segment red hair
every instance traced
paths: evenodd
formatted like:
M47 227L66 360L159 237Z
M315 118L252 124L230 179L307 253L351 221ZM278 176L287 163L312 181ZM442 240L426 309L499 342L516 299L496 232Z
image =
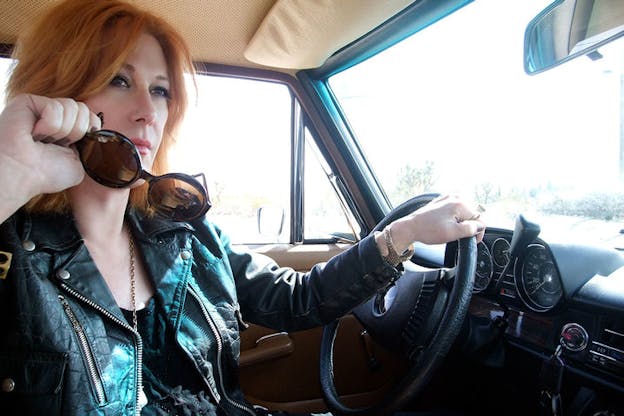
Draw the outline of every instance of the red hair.
M167 157L186 110L187 101L184 74L194 74L193 63L186 43L174 28L163 19L127 3L116 0L66 0L54 6L41 16L17 41L13 56L17 61L7 87L8 98L23 93L27 93L52 97L68 97L80 101L87 99L107 87L135 46L140 35L146 33L156 38L162 49L167 63L171 98L168 102L168 118L164 128L162 141L152 167L153 174L162 174L167 172ZM69 200L65 192L35 196L26 206L27 210L39 212L70 212ZM131 189L130 204L146 213L150 213L147 202L147 185Z

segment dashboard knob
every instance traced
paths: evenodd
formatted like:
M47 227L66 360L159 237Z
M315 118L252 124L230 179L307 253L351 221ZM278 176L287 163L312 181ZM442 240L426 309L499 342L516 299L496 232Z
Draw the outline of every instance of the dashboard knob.
M561 331L560 343L562 347L570 351L575 352L581 351L585 349L588 345L589 337L587 332L580 324L574 323L569 323L564 325Z

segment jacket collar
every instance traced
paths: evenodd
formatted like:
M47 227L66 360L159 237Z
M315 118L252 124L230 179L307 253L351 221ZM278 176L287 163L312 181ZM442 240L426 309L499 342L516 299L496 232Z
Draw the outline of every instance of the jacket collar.
M126 214L126 218L131 224L136 237L143 238L150 240L156 239L162 235L174 231L194 231L194 227L188 223L166 220L158 218L148 218L144 217L134 209L130 208Z
M31 240L39 247L60 251L74 247L82 241L82 237L78 231L73 216L58 214L43 214L31 215L26 213L22 218L22 241ZM169 232L182 230L193 231L195 227L185 222L177 222L155 218L146 218L133 209L129 209L125 216L132 226L135 236L141 239L148 240L158 239L162 235Z
M65 250L74 247L82 241L72 216L67 215L39 214L33 215L26 213L21 217L22 222L21 233L21 237L22 241L33 241L37 247L57 251Z

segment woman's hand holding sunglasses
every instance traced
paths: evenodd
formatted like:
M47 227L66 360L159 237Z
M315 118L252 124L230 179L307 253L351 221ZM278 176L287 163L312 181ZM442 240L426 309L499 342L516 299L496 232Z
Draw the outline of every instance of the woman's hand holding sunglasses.
M91 113L86 105L67 98L51 98L27 94L15 96L9 101L0 116L0 178L3 184L4 201L0 203L0 221L5 219L34 196L43 193L51 193L64 190L81 182L84 176L84 171L75 150L69 146L83 137L88 130L101 128L100 121L95 114Z
M101 122L99 118L89 110L86 104L68 98L48 99L41 97L30 96L32 104L36 106L38 98L43 98L42 102L43 106L39 111L40 117L36 122L32 131L33 139L46 143L52 143L63 146L67 146L76 141L80 140L88 130L92 129L96 130L100 128Z
M61 98L55 99L33 95L20 95L10 100L0 117L0 179L5 185L5 199L0 201L0 221L4 220L31 198L42 193L58 192L78 184L83 180L85 172L96 181L106 186L125 189L141 178L148 183L148 202L155 213L167 219L186 221L203 216L211 206L206 188L205 178L201 175L192 176L180 173L170 173L158 176L153 175L143 169L138 151L130 140L118 132L107 130L101 130L102 120L90 111L86 105L71 99Z

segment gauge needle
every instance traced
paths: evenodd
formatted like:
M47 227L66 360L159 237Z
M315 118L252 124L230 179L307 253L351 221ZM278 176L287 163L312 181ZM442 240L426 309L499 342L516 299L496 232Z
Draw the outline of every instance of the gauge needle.
M535 287L533 291L530 292L530 294L534 294L536 292L546 283L546 279L545 279L543 280L542 280L540 284Z

